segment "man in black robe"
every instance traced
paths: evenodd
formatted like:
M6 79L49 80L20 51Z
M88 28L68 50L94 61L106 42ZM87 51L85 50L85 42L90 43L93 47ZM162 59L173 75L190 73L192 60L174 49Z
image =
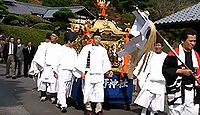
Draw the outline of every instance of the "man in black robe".
M200 62L198 53L195 51L193 49L196 43L196 31L192 30L193 29L189 29L184 31L181 37L181 43L178 48L174 49L180 58L182 62L184 62L187 67L183 66L183 65L172 52L169 52L169 53L164 62L162 70L164 76L166 80L166 87L168 99L169 110L169 114L172 115L198 115L199 109L199 105L197 102L197 84L195 80L194 76L198 76L199 72Z

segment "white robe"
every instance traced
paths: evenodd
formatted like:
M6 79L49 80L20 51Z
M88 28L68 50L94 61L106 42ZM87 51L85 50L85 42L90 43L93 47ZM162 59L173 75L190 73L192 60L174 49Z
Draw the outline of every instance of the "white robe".
M154 52L152 52L146 68L145 71L141 71L141 72L138 76L137 75L139 69L141 65L143 60L140 61L133 74L136 75L138 79L141 90L136 99L135 98L135 103L146 108L151 107L152 110L155 111L159 111L157 110L164 111L164 107L165 87L165 79L162 73L162 67L165 57L166 59L167 54L163 52L160 54L158 54Z
M56 79L54 76L53 70L54 71L57 73L58 73L59 60L61 53L61 45L57 43L56 44L50 43L50 44L47 49L46 51L44 68L41 78L42 81L45 82L51 83L55 83Z
M38 68L37 64L41 66L43 68L44 68L45 60L46 51L50 43L51 42L42 42L38 47L38 48L36 52L32 61L31 66L29 70L29 74L34 75L34 74L38 74L40 71Z
M111 70L111 64L108 57L106 49L101 46L92 46L92 44L88 45L87 45L84 47L83 48L78 56L78 62L76 68L80 71L85 73L86 70L87 72L87 73L85 77L85 83L83 88L84 98L84 103L91 101L94 102L103 102L104 100L103 81L104 83L104 73L105 73L109 70ZM90 55L90 68L86 68L88 54L89 50L91 52ZM95 87L92 85L96 84L96 86Z
M32 61L31 66L29 70L29 74L32 75L38 74L37 81L37 85L38 89L40 89L39 87L41 83L41 74L44 68L45 60L46 51L50 43L51 42L42 42L38 47L37 51L36 52ZM41 69L38 68L38 65L42 66L41 67Z
M75 67L77 60L77 53L74 48L66 47L64 44L61 49L62 54L60 56L58 70L58 93L57 97L58 99L58 103L61 104L61 107L67 107L66 100L66 96L67 98L71 96L71 93L73 80L72 75L73 77L73 71L75 71Z
M45 91L46 91L45 89L47 88L47 92L52 93L56 93L58 90L58 85L57 80L54 76L54 70L57 74L58 72L58 66L59 58L61 54L61 45L56 43L57 44L50 43L48 46L47 50L46 51L44 62L44 67L43 71L41 75L41 83L39 85L38 90Z
M61 54L58 64L59 64L58 69L59 72L58 73L62 72L60 71L65 71L65 70L73 72L77 70L75 68L77 61L77 53L74 48L67 47L63 45L61 49ZM60 76L59 79L64 79L62 80L69 81L67 80L72 78L68 78Z
M90 44L83 47L83 48L78 56L78 60L76 68L82 72L89 71L91 72L89 73L98 74L103 74L107 72L109 70L111 70L111 64L108 57L107 52L107 50L101 46L92 46L92 44ZM87 58L89 50L91 52L90 57L90 68L88 71L86 67L87 62Z

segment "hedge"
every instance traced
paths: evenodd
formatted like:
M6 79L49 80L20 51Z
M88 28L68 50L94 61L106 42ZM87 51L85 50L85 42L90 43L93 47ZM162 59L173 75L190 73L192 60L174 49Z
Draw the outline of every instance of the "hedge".
M26 27L13 26L7 25L0 23L0 31L2 31L3 35L7 37L12 35L13 36L16 38L21 38L23 43L27 43L28 39L29 40L33 41L33 45L36 46L38 46L42 40L43 42L47 32L51 32L53 31L45 30L37 29ZM62 31L61 33L61 37L60 35L59 43L63 44L61 43L63 43L63 39L64 35Z
M37 29L50 30L54 30L54 26L50 24L44 23L38 23L34 25L31 27Z

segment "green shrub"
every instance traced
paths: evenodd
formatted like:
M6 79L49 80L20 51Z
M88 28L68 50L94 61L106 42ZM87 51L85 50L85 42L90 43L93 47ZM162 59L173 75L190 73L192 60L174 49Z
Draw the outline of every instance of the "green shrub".
M20 24L19 20L13 20L9 23L12 25L20 26Z
M2 22L5 24L10 25L23 26L27 24L28 24L28 20L20 16L19 16L12 14L8 14L4 19Z
M31 26L37 23L41 23L45 22L45 20L37 16L29 14L21 14L20 17L22 17L22 18L27 20L27 22L26 22L28 26Z
M16 38L21 38L23 43L27 43L28 40L32 40L34 45L34 46L38 46L42 40L43 42L47 32L51 32L53 31L45 30L37 29L26 27L13 26L2 24L0 22L0 31L4 32L3 33L3 35L7 36L7 37L11 35L15 37ZM60 38L59 39L59 43L61 43L62 45L63 41L64 35L62 31Z
M54 27L59 28L59 30L67 30L68 27L70 27L69 23L65 22L61 22L57 21L52 23Z
M34 25L31 27L33 28L46 30L54 30L54 26L50 24L44 23L38 23Z
M17 16L19 15L9 14L8 14L2 22L5 24L12 25L21 26L25 26L25 25L29 26L33 26L34 24L41 23L45 22L45 20L37 16L29 14L24 14Z
M7 6L3 5L0 4L0 10L4 10L7 9Z
M11 23L11 21L18 20L19 20L19 16L13 14L9 14L1 21L5 24L9 24L10 26Z

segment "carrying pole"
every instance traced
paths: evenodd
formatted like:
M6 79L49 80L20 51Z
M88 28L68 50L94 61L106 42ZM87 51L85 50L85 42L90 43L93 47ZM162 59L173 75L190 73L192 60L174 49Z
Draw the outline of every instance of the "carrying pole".
M167 46L173 53L175 56L181 63L186 69L189 69L187 65L181 60L179 56L171 46L167 41L168 40L164 39L164 37L157 31L156 30L157 35L162 39ZM200 86L200 82L198 81L196 76L195 73L192 73L192 75L195 79Z

